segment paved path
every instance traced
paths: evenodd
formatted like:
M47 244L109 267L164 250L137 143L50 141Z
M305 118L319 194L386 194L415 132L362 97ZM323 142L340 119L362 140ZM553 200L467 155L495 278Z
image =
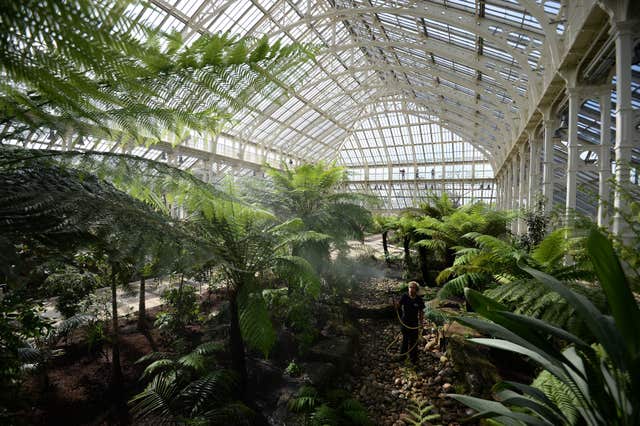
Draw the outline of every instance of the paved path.
M130 283L127 289L118 288L117 292L118 304L118 311L120 316L131 315L137 313L138 309L139 291L139 281L135 281ZM170 284L168 278L162 278L162 280L150 279L146 280L146 308L149 309L156 307L162 304L161 295L164 291L172 287L177 287L177 283ZM350 241L349 245L352 256L363 253L370 253L380 258L383 258L382 238L380 234L376 234L365 237L364 243L357 241ZM42 314L46 318L48 318L56 322L63 318L55 308L55 297L46 302ZM107 287L96 290L97 299L101 300L108 305L107 312L111 310L110 299L110 288ZM391 255L398 255L402 254L402 249L393 245L389 245L389 250ZM184 282L188 284L197 286L199 293L204 294L208 287L206 284L200 285L186 281Z

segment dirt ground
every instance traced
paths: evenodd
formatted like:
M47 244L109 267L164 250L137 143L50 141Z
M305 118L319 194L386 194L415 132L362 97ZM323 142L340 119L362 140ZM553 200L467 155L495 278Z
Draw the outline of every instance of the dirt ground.
M23 424L36 425L103 425L117 423L113 411L113 398L108 391L111 373L111 349L106 347L104 351L89 353L86 344L74 343L67 350L64 356L55 359L48 371L49 387L45 388L42 376L33 376L25 383L24 392L30 407L22 415ZM124 401L142 389L142 384L137 380L145 367L136 365L135 361L152 350L149 342L143 334L137 331L135 321L123 321L120 331L120 351L124 383ZM159 342L159 336L155 335L155 340Z

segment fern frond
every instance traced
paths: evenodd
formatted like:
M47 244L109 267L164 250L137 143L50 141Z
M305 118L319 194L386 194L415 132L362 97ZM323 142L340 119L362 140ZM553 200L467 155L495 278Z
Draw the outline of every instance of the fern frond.
M440 418L440 414L428 414L434 409L434 405L429 405L424 401L420 400L412 399L410 403L407 407L407 415L405 421L412 425L417 426L422 426L432 421Z
M318 406L310 416L311 420L311 425L315 426L319 426L332 425L338 424L339 420L339 415L336 410L337 409L332 408L325 404L321 404L323 405Z
M237 401L226 404L222 407L210 410L204 413L200 416L207 421L208 424L221 425L246 425L248 426L252 424L256 414L253 410L240 401Z
M152 417L162 424L170 424L174 422L174 415L171 401L175 401L179 393L179 389L176 382L162 375L157 375L142 392L134 396L129 403L134 417L142 419Z
M176 366L175 360L167 359L161 359L151 363L151 364L146 367L140 379L145 379L155 375L159 375L159 373L168 371L175 370Z
M267 357L270 350L275 342L276 338L275 331L272 324L266 303L261 293L252 293L240 298L239 309L239 318L240 326L243 338L249 346L253 347L261 351Z

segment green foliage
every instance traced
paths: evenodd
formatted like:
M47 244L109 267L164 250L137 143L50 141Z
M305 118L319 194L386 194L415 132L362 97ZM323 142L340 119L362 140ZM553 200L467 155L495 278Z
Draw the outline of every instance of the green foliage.
M371 224L371 214L365 206L372 203L376 200L367 195L342 192L339 190L347 180L345 168L318 162L317 164L305 164L291 169L284 163L282 171L268 166L266 172L271 180L260 187L257 183L248 189L260 205L272 210L276 216L282 220L288 220L298 217L302 222L305 237L293 242L293 253L304 257L318 268L327 264L330 246L339 249L345 248L347 239L362 239L364 230Z
M186 332L186 327L195 323L201 319L199 309L197 289L190 285L182 285L178 288L167 289L160 297L168 309L159 313L156 320L155 325L167 339L172 340L180 336L184 336Z
M461 295L465 287L483 289L497 284L493 294L500 297L502 293L516 292L527 299L513 302L524 303L524 308L536 301L533 295L527 297L525 288L533 288L528 275L518 267L518 262L523 262L570 283L591 278L590 262L583 255L584 238L580 237L567 238L568 230L558 229L547 236L529 253L517 247L509 240L475 232L471 232L463 236L467 244L462 247L457 247L456 258L452 266L442 271L436 280L444 285L438 296L442 299L453 294ZM564 266L564 258L568 253L573 255L577 262L575 266ZM540 305L533 309L542 311L541 306L548 308L553 300L552 295L550 300L542 300ZM550 292L542 288L537 290L537 298ZM504 289L500 285L508 285ZM526 287L518 288L520 284Z
M544 199L540 194L534 201L532 206L521 212L524 221L526 225L527 232L520 237L519 243L526 251L530 251L534 247L539 245L546 235L550 219L549 215L545 212Z
M24 347L26 341L41 338L47 334L51 325L38 315L38 305L28 298L24 292L12 292L0 298L0 405L4 407L15 407L17 402L15 396L23 377L21 368L23 363L19 348Z
M416 426L422 426L430 424L434 420L440 419L440 414L430 414L431 410L435 407L433 405L429 405L424 401L412 399L410 404L407 407L407 415L404 419L405 423Z
M98 285L98 281L95 275L87 272L81 272L74 269L69 268L55 273L48 276L45 282L47 292L50 297L57 297L56 304L56 308L66 319L75 315L79 312L79 303L92 291L96 289Z
M294 361L291 361L285 369L284 374L291 377L297 377L301 375L302 374L302 370L300 366Z
M267 276L275 276L292 291L298 291L306 296L301 301L308 300L318 294L320 284L310 265L302 258L290 255L289 243L294 235L299 231L301 223L295 218L280 224L272 214L228 197L223 199L204 192L198 197L192 197L186 204L188 211L194 214L193 225L195 233L201 237L202 244L220 263L220 269L225 279L232 302L237 301L238 311L238 323L243 341L232 343L232 350L243 351L245 341L249 346L259 350L266 356L275 342L275 334L263 291ZM233 185L229 183L228 192L233 196L235 191Z
M433 251L438 259L448 266L450 255L449 251L455 247L460 246L469 241L465 235L474 232L483 234L489 232L491 236L501 236L506 234L506 225L508 221L508 216L498 212L481 203L475 203L458 208L446 216L438 217L426 216L419 219L416 225L416 234L421 237L415 245L422 246Z
M567 420L570 425L576 425L578 418L578 409L580 402L575 396L571 390L567 385L557 378L547 370L543 370L534 380L531 386L541 390L560 410Z
M316 389L310 386L303 386L295 397L289 400L288 407L290 411L307 413L307 418L308 424L316 426L330 425L343 426L352 425L367 426L372 424L368 417L367 411L360 402L352 398L348 392L340 389L329 390L325 395L321 396Z
M485 291L485 295L503 304L515 313L535 317L562 328L588 340L588 334L583 322L575 315L575 311L569 303L557 293L551 291L534 280L520 280L499 285ZM579 282L565 282L573 291L586 297L601 311L607 311L606 301L603 292L599 287Z
M470 289L466 291L467 298L477 313L491 321L467 317L458 320L495 338L471 339L477 343L525 355L557 379L569 394L563 401L576 401L577 424L602 425L632 425L640 423L640 337L636 328L640 320L640 310L610 241L596 230L592 230L587 241L587 251L592 260L598 280L606 296L611 315L603 314L586 298L547 274L523 265L522 268L551 290L560 294L575 311L575 315L584 323L596 345L590 345L572 333L535 318L511 313L502 305ZM461 395L450 395L479 412L473 418L490 418L510 424L573 424L563 410L543 392L534 387L514 382L501 382L495 387L497 402ZM555 343L559 341L570 345L561 350Z
M240 301L240 327L243 337L250 346L260 351L267 357L276 340L276 334L271 322L270 314L261 292L247 293L249 294L241 293Z
M166 129L181 139L187 130L216 130L221 122L243 106L243 100L259 91L268 94L279 91L270 73L278 75L310 57L309 50L299 45L283 46L249 38L239 39L225 35L203 34L188 44L179 33L166 34L151 28L130 14L128 6L136 6L139 2L127 0L74 0L63 2L27 0L4 7L0 21L0 68L5 79L0 89L1 122L11 124L9 138L22 139L24 130L45 128L66 138L72 131L79 135L102 135L114 140L121 130L126 134L123 142L137 142L141 133L149 134L159 140Z
M316 389L310 386L303 386L298 392L295 398L291 398L288 402L288 407L290 411L296 412L300 412L309 411L314 408L320 403L320 399L318 393Z
M134 418L138 421L156 421L187 424L246 424L255 415L249 408L234 399L234 395L238 392L238 381L234 373L216 368L211 356L222 348L211 341L199 346L191 352L182 356L166 357L166 354L152 353L140 359L138 363L152 362L146 367L141 379L150 380L145 389L129 401Z

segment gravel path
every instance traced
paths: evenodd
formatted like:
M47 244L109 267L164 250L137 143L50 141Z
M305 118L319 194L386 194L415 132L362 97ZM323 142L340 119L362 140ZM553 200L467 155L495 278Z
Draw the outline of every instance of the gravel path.
M399 341L391 346L388 354L386 349L400 333L399 324L394 320L360 320L361 331L360 348L357 360L357 373L349 378L349 386L354 394L367 408L374 424L399 426L409 424L407 407L416 403L435 406L431 413L439 413L441 418L434 420L432 424L455 425L470 414L464 407L453 400L445 397L444 393L455 393L455 374L447 357L436 349L425 350L425 346L435 346L435 336L429 329L423 332L424 339L419 342L419 361L416 367L402 361L396 361L394 356L399 350ZM382 279L374 279L362 284L355 298L362 305L386 303L401 282L383 277Z

